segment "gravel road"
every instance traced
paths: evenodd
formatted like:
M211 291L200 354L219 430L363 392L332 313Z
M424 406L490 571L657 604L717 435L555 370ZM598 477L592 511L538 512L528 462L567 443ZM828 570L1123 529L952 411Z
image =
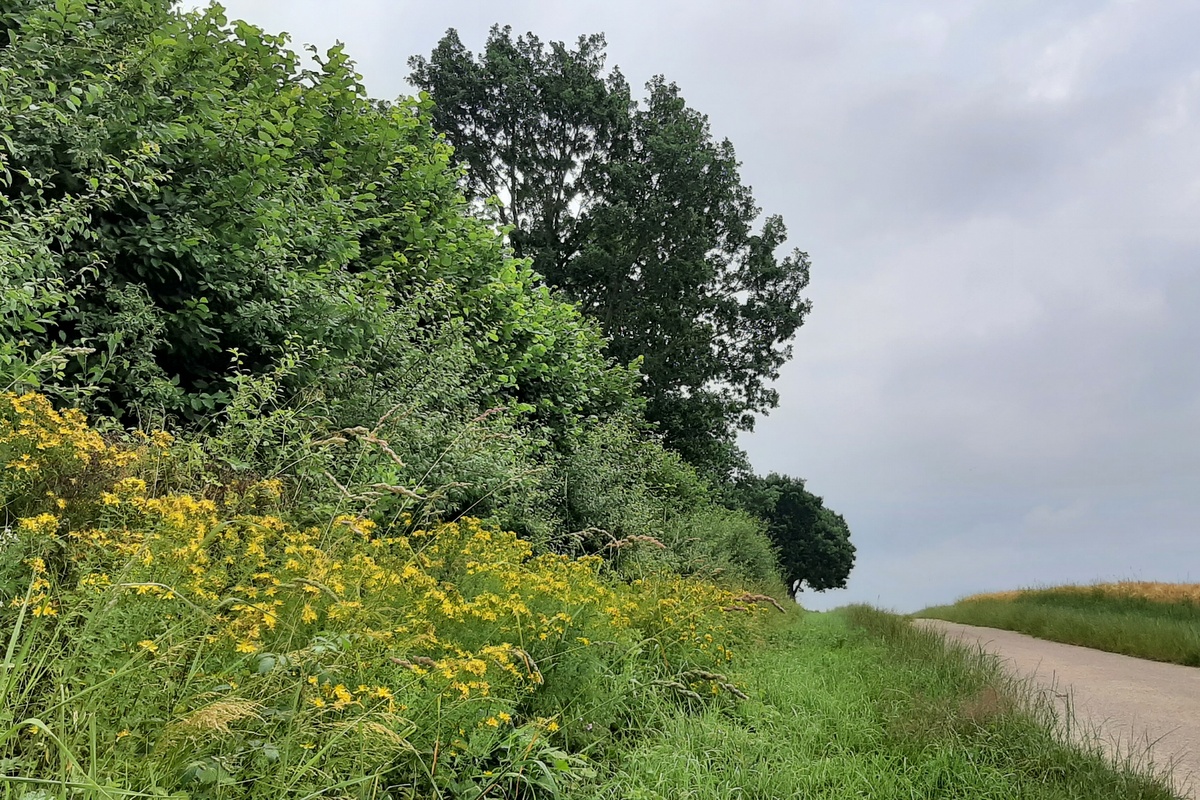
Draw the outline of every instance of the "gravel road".
M1041 686L1053 689L1062 707L1068 694L1081 729L1091 730L1108 753L1115 758L1146 756L1156 772L1171 764L1174 783L1183 796L1200 799L1200 668L1161 663L1087 648L1041 640L1019 633L931 620L917 620L919 624L997 654L1011 671L1034 680Z

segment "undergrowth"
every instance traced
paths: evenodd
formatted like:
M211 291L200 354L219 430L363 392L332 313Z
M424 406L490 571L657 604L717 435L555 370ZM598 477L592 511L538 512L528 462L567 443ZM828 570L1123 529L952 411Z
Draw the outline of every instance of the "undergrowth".
M432 523L389 505L387 515L341 514L317 523L296 523L284 505L284 480L229 483L194 495L163 481L176 457L169 435L104 438L77 412L58 412L40 395L6 395L0 403L3 491L11 521L0 547L0 645L0 792L11 798L36 790L56 796L552 798L591 775L595 766L670 710L730 706L742 692L725 674L735 647L757 627L768 597L644 568L636 579L617 573L601 557L538 553L517 535L470 517ZM655 545L632 540L628 549Z
M818 797L1171 798L1159 783L1061 743L1047 707L1003 675L993 658L952 647L896 617L859 606L831 616L774 611L772 597L660 568L637 551L662 552L663 542L627 534L606 558L539 551L511 531L468 516L438 520L395 502L319 518L283 476L201 483L185 492L196 451L165 434L101 434L76 411L56 411L42 396L0 395L0 480L9 521L0 548L0 798L512 798L743 798Z
M1200 587L1188 584L1131 583L1034 589L968 597L952 605L925 609L916 615L961 623L1017 631L1041 638L1154 660L1200 667Z

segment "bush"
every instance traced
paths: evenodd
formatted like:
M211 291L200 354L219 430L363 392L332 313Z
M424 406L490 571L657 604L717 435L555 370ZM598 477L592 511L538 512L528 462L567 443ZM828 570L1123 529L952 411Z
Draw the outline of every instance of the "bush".
M280 359L297 350L321 354L299 365L288 389L313 386L350 365L365 369L403 357L406 339L392 336L397 327L456 325L480 369L468 377L483 406L520 404L559 434L583 416L632 406L634 371L608 363L599 331L572 306L551 297L527 262L512 259L500 232L469 214L450 150L430 124L431 104L417 98L382 104L368 98L341 46L309 63L287 48L287 39L226 18L219 7L182 14L167 0L66 0L57 4L18 2L5 11L0 47L0 276L0 377L18 388L40 385L48 356L60 371L59 391L95 391L97 406L117 415L168 413L200 423L231 400L231 352L245 374L269 374ZM63 341L91 348L61 360Z
M774 592L783 590L775 547L766 533L764 523L748 514L711 505L683 515L671 521L664 532L664 539L670 550L680 556L674 567L680 574L697 576L705 579L727 581L734 584L758 586Z

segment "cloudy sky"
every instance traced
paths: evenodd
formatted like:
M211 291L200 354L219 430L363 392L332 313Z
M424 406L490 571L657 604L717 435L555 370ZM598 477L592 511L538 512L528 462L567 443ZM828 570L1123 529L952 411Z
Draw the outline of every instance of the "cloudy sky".
M690 105L709 115L715 135L732 139L761 206L786 218L792 243L812 255L814 312L796 340L796 355L781 377L782 406L743 441L757 469L799 475L850 523L860 556L848 590L805 597L815 609L863 600L906 612L978 591L1101 579L1200 580L1200 68L1200 5L1190 0L990 0L762 0L752 3L658 0L475 2L464 0L228 0L229 14L323 47L342 40L375 97L408 93L406 58L429 52L449 26L477 51L495 22L557 41L600 30L608 36L610 58L636 86L659 72L680 85Z

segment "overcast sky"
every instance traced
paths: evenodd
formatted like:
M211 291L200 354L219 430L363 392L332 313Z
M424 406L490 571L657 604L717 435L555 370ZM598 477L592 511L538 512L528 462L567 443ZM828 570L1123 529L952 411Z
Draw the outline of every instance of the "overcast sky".
M477 52L494 22L556 41L604 31L610 59L636 87L659 72L679 84L688 103L709 116L715 136L731 138L763 210L784 215L794 245L811 254L814 310L779 381L782 405L743 441L758 471L796 474L848 519L859 556L848 590L804 597L813 609L864 601L906 612L978 591L1102 579L1200 581L1200 49L1200 3L1191 1L953 0L575 1L229 0L228 14L321 47L343 40L374 97L408 94L406 58L429 52L450 26Z

